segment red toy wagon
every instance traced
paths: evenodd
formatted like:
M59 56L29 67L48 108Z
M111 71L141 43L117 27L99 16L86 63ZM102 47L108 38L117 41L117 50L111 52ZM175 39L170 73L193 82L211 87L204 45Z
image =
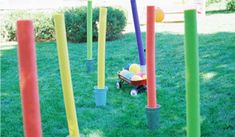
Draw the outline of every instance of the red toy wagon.
M119 79L116 84L116 88L119 89L121 89L122 88L124 84L128 84L134 86L133 90L132 88L130 92L131 96L135 96L139 93L146 91L147 85L146 87L147 83L147 80L146 79L135 81L130 80L132 79L127 78L120 74L120 71L118 74Z

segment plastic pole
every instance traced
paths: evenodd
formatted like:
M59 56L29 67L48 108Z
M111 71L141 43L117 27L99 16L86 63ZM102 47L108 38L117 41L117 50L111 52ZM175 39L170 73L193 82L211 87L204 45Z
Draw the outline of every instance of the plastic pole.
M87 60L92 60L92 0L88 0L87 15Z
M145 65L145 60L144 53L143 44L142 40L140 27L138 13L136 4L136 0L131 0L132 13L134 22L135 30L135 31L137 42L139 57L139 61L140 65L143 65L141 66Z
M57 14L55 15L54 16L55 30L56 34L56 38L58 54L58 58L59 62L60 70L62 84L63 92L64 99L66 111L67 120L68 124L69 132L70 137L79 137L79 132L77 120L76 111L75 107L73 91L71 78L70 69L68 52L67 45L66 33L65 26L64 18L64 14Z
M155 108L157 107L156 90L156 84L155 67L155 7L153 6L148 6L147 9L147 34L146 43L147 51L146 49L147 71L147 89L148 103L147 103L149 108Z
M24 131L25 137L41 137L42 135L41 123L40 110L39 96L38 89L37 72L36 57L34 31L33 22L30 20L21 20L17 21L17 30L18 52L19 70L20 86L22 105L23 119L24 127Z
M199 82L199 72L198 51L198 44L197 25L196 14L196 10L192 9L188 10L185 10L184 14L185 22L185 61L186 69L185 73L186 79L186 102L187 122L187 136L190 137L200 137L200 108L199 99L200 95Z
M99 15L99 24L98 41L98 89L104 89L105 85L105 48L106 32L106 26L107 12L107 8L100 8Z

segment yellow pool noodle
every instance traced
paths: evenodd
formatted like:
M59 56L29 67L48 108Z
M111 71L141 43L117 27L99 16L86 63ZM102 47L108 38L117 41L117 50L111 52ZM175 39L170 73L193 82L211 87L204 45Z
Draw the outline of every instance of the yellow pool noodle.
M99 24L98 41L98 80L97 85L98 83L98 89L104 89L105 85L105 48L106 34L106 30L107 14L107 8L100 8L99 15Z
M55 14L54 17L55 28L56 36L57 49L58 53L58 57L60 69L61 78L63 91L64 100L66 112L67 119L69 131L69 136L72 137L79 137L79 132L77 120L76 111L75 107L73 91L72 84L71 76L70 71L70 66L68 52L67 45L66 32L65 27L64 14Z

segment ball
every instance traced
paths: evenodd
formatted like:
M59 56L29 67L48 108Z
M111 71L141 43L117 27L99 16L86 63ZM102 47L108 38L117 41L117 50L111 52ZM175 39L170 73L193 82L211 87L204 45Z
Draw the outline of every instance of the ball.
M128 79L133 79L131 78L135 75L133 73L128 71L129 72L125 74L124 77Z
M143 75L142 77L145 81L147 79L147 75Z
M137 64L131 64L129 68L129 71L135 74L138 74L136 73L140 72L140 66Z
M134 75L131 80L134 81L138 81L142 80L142 77L138 75Z
M124 69L129 70L129 68L131 64L129 64L125 66Z
M128 73L130 72L127 70L122 70L119 74L123 76L124 76Z
M156 18L155 16L156 20L154 21L158 22L162 22L165 16L165 15L162 9L158 7L155 11Z
M145 74L145 73L140 71L141 72L139 72L135 75L141 76L139 77L143 77Z

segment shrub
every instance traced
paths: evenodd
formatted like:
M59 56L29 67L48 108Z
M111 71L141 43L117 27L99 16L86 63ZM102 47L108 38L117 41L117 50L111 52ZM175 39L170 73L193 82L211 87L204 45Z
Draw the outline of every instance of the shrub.
M54 27L52 17L52 16L53 15L42 12L35 12L31 13L26 11L16 10L18 11L11 12L5 15L3 23L2 24L1 22L0 39L4 39L6 41L11 41L16 40L16 21L19 19L32 19L34 22L36 41L47 41L54 40ZM74 8L61 10L64 12L65 16L66 29L68 41L75 42L86 42L87 25L86 23L87 11L86 7L82 7L78 8ZM106 39L109 40L113 40L118 38L121 34L126 25L126 17L123 11L119 9L115 9L110 7L108 7L107 24L107 28ZM98 35L97 24L99 17L99 8L94 8L93 11L93 39L96 40L98 39Z
M87 27L86 22L86 13L87 9L84 7L80 7L82 8L75 8L69 9L64 11L66 27L67 37L68 40L74 42L85 42L86 40Z
M82 7L80 8L76 8L65 10L65 17L67 36L69 41L76 42L85 42L86 40L86 26L87 28L86 19L87 15L86 11L87 11L86 7ZM107 7L108 11L107 16L107 25L106 40L113 40L118 38L122 33L126 25L127 20L123 10L117 9L111 7ZM98 38L98 32L97 23L99 20L99 8L94 8L96 9L93 9L93 35L93 40L97 40Z
M36 15L35 13L33 18L35 27L36 39L38 41L48 41L55 40L54 35L54 26L52 18L52 16L44 13L37 13Z
M226 5L226 9L230 11L235 11L235 0L229 0Z
M51 17L51 15L47 14L43 13L45 12L28 13L30 12L19 10L21 11L17 11L11 12L5 15L6 16L4 20L3 21L1 28L4 28L0 30L1 38L2 39L6 41L12 41L16 40L16 21L19 19L32 19L34 24L36 39L36 41L45 41L54 40L54 28L53 23Z
M19 19L21 19L29 17L30 15L29 13L25 13L25 11L18 11L16 12L12 12L5 14L3 22L1 24L1 28L0 32L1 36L1 40L10 41L16 40L16 21Z
M120 10L121 9L116 9L109 7L107 7L108 12L107 15L107 21L106 38L108 40L112 40L116 39L121 36L121 34L124 29L126 25L127 21L124 11ZM95 8L94 10L93 19L98 22L99 14L99 8ZM97 25L94 26L95 33L94 36L96 40L98 37Z
M219 3L223 0L206 0L206 6L209 6L210 4Z

